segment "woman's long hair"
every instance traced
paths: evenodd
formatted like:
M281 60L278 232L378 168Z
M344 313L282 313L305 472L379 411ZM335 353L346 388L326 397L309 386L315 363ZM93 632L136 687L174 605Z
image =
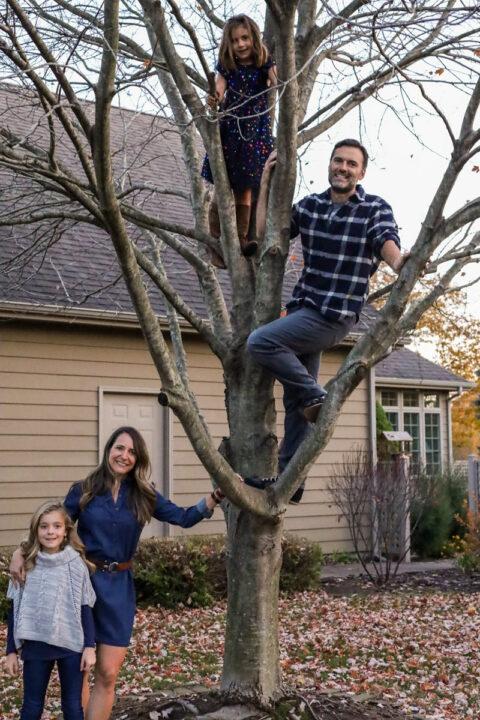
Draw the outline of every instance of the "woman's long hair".
M252 41L254 60L256 67L260 67L264 65L268 58L268 51L265 45L263 44L259 27L255 21L245 14L239 14L228 19L224 27L219 52L219 63L227 70L232 71L236 69L237 65L233 47L231 34L234 29L240 26L244 26L247 30Z
M98 467L89 474L81 484L82 494L79 504L81 511L96 496L111 492L114 482L114 476L109 464L109 454L119 436L124 433L129 435L133 444L136 460L134 467L128 477L132 480L131 489L128 501L131 509L138 521L143 525L150 521L155 507L156 495L154 488L150 480L151 470L150 462L145 442L142 436L135 428L128 426L123 426L116 429L108 439L104 449L102 460Z
M25 568L27 571L31 569L35 566L37 557L42 548L38 538L38 534L39 526L43 516L52 512L56 512L60 513L64 521L66 533L65 537L60 546L60 551L69 545L78 552L91 571L95 571L95 566L86 559L85 554L85 547L79 538L73 523L61 500L51 500L44 503L36 510L31 519L29 529L29 533L27 539L21 543L22 553L25 559Z

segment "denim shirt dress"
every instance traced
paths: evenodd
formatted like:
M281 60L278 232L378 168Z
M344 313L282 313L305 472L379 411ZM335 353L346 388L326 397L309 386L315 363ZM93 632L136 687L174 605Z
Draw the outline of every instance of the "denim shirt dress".
M131 560L137 547L143 526L136 518L128 504L129 491L132 481L128 478L122 482L116 503L111 492L96 496L80 511L79 502L82 494L81 483L75 483L65 497L64 504L72 520L78 521L77 531L86 548L87 556L96 560L112 562L125 562ZM136 607L134 583L131 569L117 572L109 572L98 570L92 575L91 579L97 598L93 611L95 626L96 642L121 647L128 647L131 637ZM152 516L158 520L186 528L191 527L213 513L208 509L204 498L196 505L183 509L165 498L157 492L155 509Z

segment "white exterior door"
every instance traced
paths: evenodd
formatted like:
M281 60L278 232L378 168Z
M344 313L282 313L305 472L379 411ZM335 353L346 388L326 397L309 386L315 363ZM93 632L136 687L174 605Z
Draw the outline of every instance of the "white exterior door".
M151 462L152 470L152 479L156 488L162 495L169 497L170 460L169 455L169 425L168 410L157 403L157 395L148 393L100 389L99 452L101 456L106 441L114 430L123 425L131 426L137 429L145 439ZM153 519L144 529L141 538L168 535L168 526Z

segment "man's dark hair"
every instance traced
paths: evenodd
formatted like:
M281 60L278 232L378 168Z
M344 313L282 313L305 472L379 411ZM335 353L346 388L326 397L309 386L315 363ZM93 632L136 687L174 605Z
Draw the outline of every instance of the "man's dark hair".
M363 156L363 169L366 170L368 163L369 158L368 153L366 149L358 140L354 139L347 138L336 143L333 149L331 154L330 159L331 160L336 150L340 147L344 146L358 148L361 152Z

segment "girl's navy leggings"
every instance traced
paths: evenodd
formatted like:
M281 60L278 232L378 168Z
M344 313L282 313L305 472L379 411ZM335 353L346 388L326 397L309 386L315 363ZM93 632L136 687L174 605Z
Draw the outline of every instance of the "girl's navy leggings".
M83 674L80 670L81 653L76 653L57 660L26 659L23 664L24 699L20 716L20 720L40 720L43 710L47 688L55 662L57 663L61 689L61 704L64 720L84 720L84 715L81 703L81 695L83 679Z

